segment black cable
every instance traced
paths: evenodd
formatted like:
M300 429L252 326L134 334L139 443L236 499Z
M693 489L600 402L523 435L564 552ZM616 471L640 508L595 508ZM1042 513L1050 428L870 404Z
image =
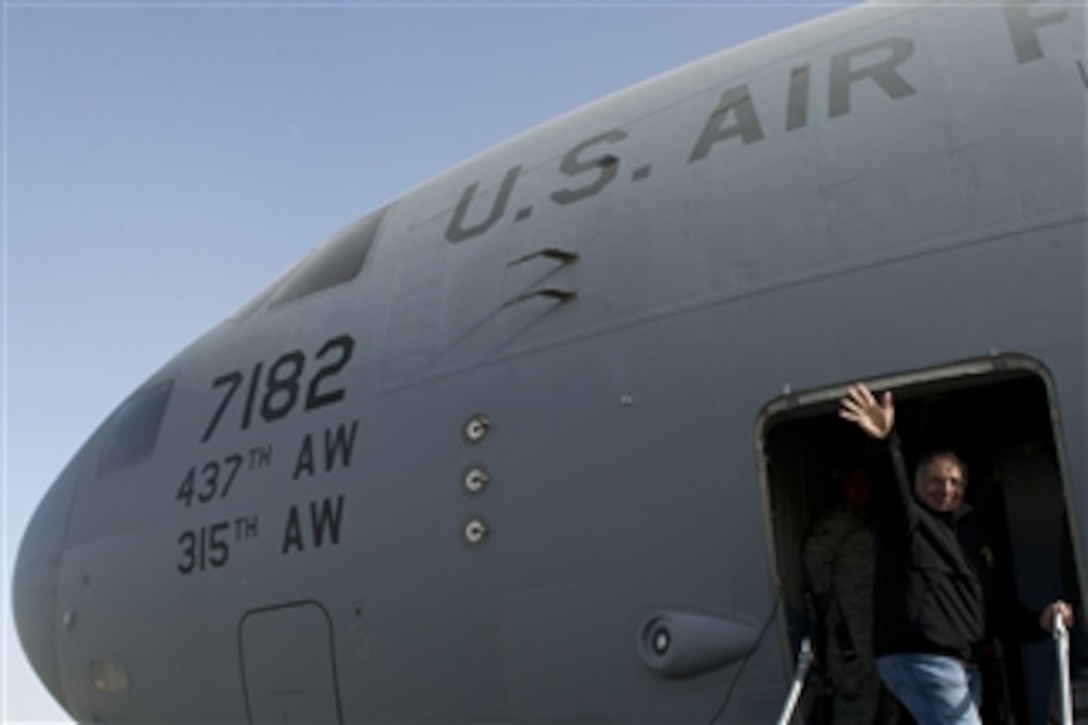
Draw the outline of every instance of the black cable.
M732 698L735 688L752 656L759 650L763 639L775 618L780 601L780 596L776 594L770 613L759 633L754 647L744 658L738 667L722 703L709 721L709 725L713 725L726 710Z

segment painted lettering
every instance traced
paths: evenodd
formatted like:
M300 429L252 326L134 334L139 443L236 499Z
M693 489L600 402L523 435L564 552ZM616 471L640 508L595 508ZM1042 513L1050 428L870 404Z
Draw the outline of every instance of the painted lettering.
M292 506L289 512L284 534L283 545L282 543L281 554L285 554L289 553L294 549L301 551L305 551L305 545L302 536L301 526L297 506Z
M849 113L851 105L851 85L868 77L874 82L894 101L916 94L915 89L896 69L914 53L914 44L911 39L903 37L892 37L881 41L833 55L831 59L829 102L829 117L834 118ZM851 66L856 58L881 50L891 51L889 57L873 65L855 69Z
M328 539L329 545L338 545L340 536L343 510L344 496L340 495L333 501L327 498L309 502L309 539L313 548L322 548ZM281 551L282 554L306 551L307 540L303 525L303 520L298 506L292 506L288 514Z
M786 116L786 130L791 131L807 125L811 78L811 68L810 63L791 69Z
M198 503L208 503L214 500L227 498L245 459L242 454L232 454L220 460L211 460L200 466L190 466L175 495L175 499L188 507L193 506L194 500ZM251 462L250 469L254 468Z
M358 420L351 422L350 430L343 425L339 425L334 429L328 428L323 431L324 443L324 472L330 472L335 468L338 462L341 467L349 467L351 463L358 425ZM307 433L303 439L297 459L292 480L297 480L303 474L310 476L316 475L317 469L315 458L313 434Z
M358 424L357 420L351 423L350 433L346 433L345 425L336 426L335 432L327 428L324 432L326 461L326 471L331 471L339 457L341 467L350 467Z
M739 136L745 145L760 141L765 137L747 83L725 91L718 105L708 118L703 130L688 159L688 164L705 158L714 144ZM727 126L724 121L731 116L735 116L735 121Z
M248 375L237 369L215 378L211 389L225 388L224 394L201 438L202 443L210 440L247 377L249 382L241 416L240 429L249 430L255 408L264 421L270 423L286 417L300 407L306 412L344 401L347 388L335 386L335 379L351 359L354 348L354 339L347 334L328 339L314 356L315 362L324 362L309 381L304 391L303 387L308 357L303 351L295 349L282 354L268 366L267 375L261 375L265 367L263 362L256 363Z
M445 234L447 240L453 243L458 243L483 234L489 230L504 214L513 188L522 168L520 164L511 168L507 171L486 218L477 224L467 228L463 227L465 218L479 187L479 182L475 182L465 189L453 213Z
M339 543L342 518L342 507L344 498L343 495L337 497L334 507L330 499L326 498L321 501L319 511L317 502L311 501L309 505L311 525L315 547L319 548L323 546L327 531L331 546Z
M580 160L579 157L583 151L590 147L604 142L616 143L626 138L628 134L620 129L614 129L589 139L572 148L562 159L559 169L564 175L573 176L597 170L599 175L592 183L577 189L562 189L552 194L551 199L559 205L565 205L591 197L603 189L618 173L618 158L609 154L604 154L588 160Z
M1023 64L1044 58L1044 51L1037 31L1040 27L1064 22L1069 19L1068 9L1061 9L1048 13L1033 15L1028 11L1032 2L1020 0L1006 4L1003 8L1005 18L1011 37L1017 62Z
M312 434L306 434L300 449L293 476L293 480L297 480L301 474L312 476L316 474L314 462Z
M211 525L185 531L178 537L177 542L182 548L182 559L177 565L178 572L184 575L224 566L228 563L230 554L229 540L231 525L230 521L222 521Z

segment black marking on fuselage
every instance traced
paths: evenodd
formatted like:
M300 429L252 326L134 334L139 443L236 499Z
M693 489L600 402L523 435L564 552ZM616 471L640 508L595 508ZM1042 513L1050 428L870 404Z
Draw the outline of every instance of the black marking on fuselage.
M637 182L649 177L652 171L652 165L645 165L634 170L631 176L632 182Z
M515 221L522 221L528 219L531 215L534 207L530 205L522 208L518 210L516 214Z
M1080 73L1081 79L1086 88L1088 88L1088 68L1086 68L1084 61L1079 60L1076 62Z

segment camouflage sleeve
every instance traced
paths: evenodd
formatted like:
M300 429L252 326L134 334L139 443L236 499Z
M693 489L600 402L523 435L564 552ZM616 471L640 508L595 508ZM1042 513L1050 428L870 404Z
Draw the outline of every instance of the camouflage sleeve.
M819 520L805 543L803 557L808 587L817 600L831 596L833 589L833 580L836 555L847 531L836 511Z

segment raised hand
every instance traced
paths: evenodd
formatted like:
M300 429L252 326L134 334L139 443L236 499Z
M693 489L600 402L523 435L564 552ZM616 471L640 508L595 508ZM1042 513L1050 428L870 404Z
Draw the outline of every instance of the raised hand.
M885 392L879 402L863 383L858 383L848 388L846 396L840 399L839 417L858 425L867 435L875 439L885 439L894 428L894 404L891 392Z

